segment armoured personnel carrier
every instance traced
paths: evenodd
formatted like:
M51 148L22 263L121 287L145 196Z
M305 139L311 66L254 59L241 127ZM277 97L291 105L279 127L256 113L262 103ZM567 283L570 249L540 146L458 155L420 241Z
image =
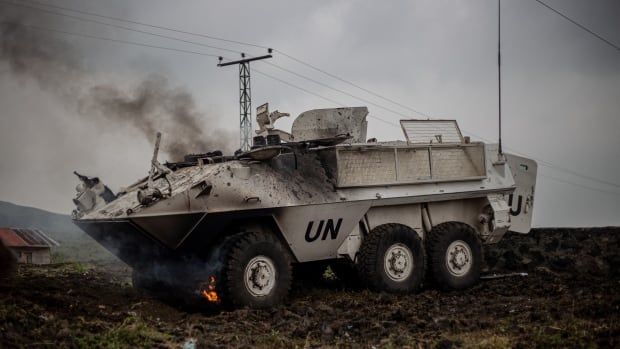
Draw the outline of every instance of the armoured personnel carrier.
M477 282L481 271L483 245L497 243L508 230L526 234L530 228L537 167L533 160L498 152L497 145L474 142L463 136L454 120L400 120L406 141L378 142L374 139L367 140L367 107L312 110L302 113L294 120L290 133L275 129L273 123L282 113L269 113L266 105L258 109L259 130L251 150L226 157L220 152L187 155L183 162L161 164L157 159L160 137L159 133L148 176L114 194L97 178L81 176L75 199L74 223L134 269L134 285L143 288L173 287L188 296L240 306L269 307L282 302L288 294L293 276L292 267L332 263L337 274L346 268L373 290L401 293L416 292L431 277L441 289L464 289Z

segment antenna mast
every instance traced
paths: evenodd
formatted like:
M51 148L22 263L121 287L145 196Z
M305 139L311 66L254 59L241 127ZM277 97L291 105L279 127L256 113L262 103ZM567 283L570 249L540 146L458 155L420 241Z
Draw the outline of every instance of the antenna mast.
M219 62L218 67L222 67L231 65L238 64L239 66L240 114L240 148L242 151L246 151L250 150L251 140L252 135L251 106L250 70L250 62L263 59L272 58L272 49L268 49L268 55L261 56L257 57L245 58L245 53L241 53L242 60L240 60L222 63L223 57L219 57Z
M499 155L503 155L502 146L502 140L501 136L502 132L502 112L501 99L502 95L501 90L501 0L498 0L498 50L497 55L498 53L498 119L499 117L498 130L499 135L498 144L498 149Z

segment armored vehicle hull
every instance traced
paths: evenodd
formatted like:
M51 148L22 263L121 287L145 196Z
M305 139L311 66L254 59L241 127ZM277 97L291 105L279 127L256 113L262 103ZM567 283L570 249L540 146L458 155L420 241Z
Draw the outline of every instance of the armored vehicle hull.
M533 206L536 162L508 154L498 154L497 145L469 142L461 137L459 131L442 123L429 126L428 122L402 121L408 142L366 142L366 108L340 108L305 112L296 119L288 142L261 146L233 157L198 157L195 162L163 166L155 162L150 176L124 190L111 200L99 200L100 195L73 213L75 223L135 270L135 284L162 287L167 284L212 301L259 307L273 306L284 298L290 285L292 266L314 262L344 262L371 288L395 292L412 292L422 287L428 266L441 286L447 288L465 288L476 282L480 271L481 245L498 242L508 229L524 233L529 231ZM434 140L423 139L429 130L436 133ZM76 201L91 189L80 188Z

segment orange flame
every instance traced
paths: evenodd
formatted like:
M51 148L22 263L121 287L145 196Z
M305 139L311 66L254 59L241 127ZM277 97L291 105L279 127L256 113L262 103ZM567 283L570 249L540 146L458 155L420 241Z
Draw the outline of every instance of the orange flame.
M217 293L215 289L216 287L216 280L215 276L210 276L205 290L204 288L201 292L202 297L206 299L208 301L214 303L219 303L221 300Z

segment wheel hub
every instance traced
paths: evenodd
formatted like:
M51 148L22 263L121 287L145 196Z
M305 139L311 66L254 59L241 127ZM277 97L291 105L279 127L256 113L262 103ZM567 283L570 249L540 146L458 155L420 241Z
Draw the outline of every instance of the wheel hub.
M273 262L269 257L260 255L251 259L246 266L245 271L245 277L244 282L247 290L254 296L260 297L268 295L274 287L276 279L276 270Z
M398 243L389 247L385 253L384 262L384 268L386 273L389 278L395 281L401 281L409 277L413 268L413 255L410 249L405 244Z
M446 265L450 273L455 276L462 276L466 274L471 268L473 261L471 249L467 243L461 240L458 240L451 243L446 251Z

